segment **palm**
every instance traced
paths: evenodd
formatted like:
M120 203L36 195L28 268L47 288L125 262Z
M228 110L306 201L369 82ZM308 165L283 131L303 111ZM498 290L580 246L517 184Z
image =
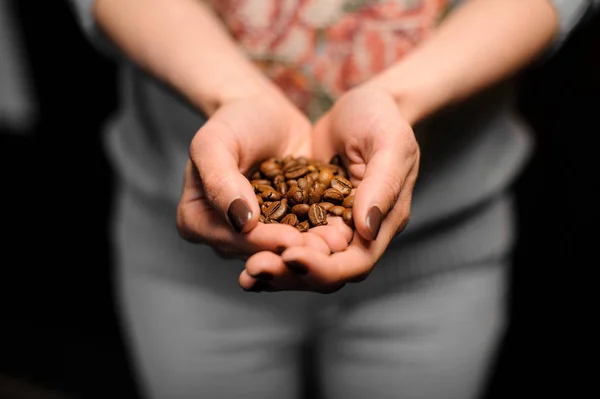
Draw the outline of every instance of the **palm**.
M300 246L291 248L283 252L280 259L250 258L247 263L247 267L259 269L257 263L302 264L308 272L302 278L294 280L286 276L279 281L272 282L280 289L307 290L322 292L335 291L348 282L359 281L367 276L394 236L406 225L410 212L411 195L417 177L420 152L412 129L401 116L394 100L388 95L376 89L365 88L351 91L337 101L333 108L316 123L312 137L312 156L320 160L326 160L339 153L348 169L350 179L356 188L353 212L355 231L350 232L351 243L345 250L327 255ZM330 232L343 236L348 233L347 227L336 224Z
M311 139L312 127L308 119L282 97L264 97L234 101L222 106L196 134L190 148L190 160L187 165L183 191L178 210L178 225L181 235L189 241L208 244L224 256L244 258L261 251L279 252L281 247L285 248L305 244L324 253L346 248L348 239L335 231L332 226L316 229L306 236L290 226L275 224L263 224L258 222L259 206L248 179L254 168L263 160L274 157L281 158L287 155L311 157ZM237 232L229 222L227 210L232 200L241 195L249 205L252 217L244 226L243 232Z

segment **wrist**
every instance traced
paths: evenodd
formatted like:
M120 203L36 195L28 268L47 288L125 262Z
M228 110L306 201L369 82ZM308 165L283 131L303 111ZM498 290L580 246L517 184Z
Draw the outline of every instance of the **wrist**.
M234 74L222 75L194 91L193 97L192 101L209 117L226 104L236 101L261 96L267 96L274 91L272 83L258 71L238 71Z
M401 114L408 123L413 126L437 111L451 102L452 96L451 86L447 84L443 85L436 81L436 73L424 74L422 70L414 70L409 63L402 62L391 67L364 83L364 85L374 87L385 92L393 98L396 103Z

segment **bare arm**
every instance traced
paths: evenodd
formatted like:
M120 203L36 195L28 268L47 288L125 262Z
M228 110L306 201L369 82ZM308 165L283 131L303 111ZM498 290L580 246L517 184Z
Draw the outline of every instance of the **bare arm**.
M198 0L95 0L94 15L99 26L106 34L133 61L173 87L189 99L192 103L210 115L223 103L233 99L256 94L270 85L262 75L239 50L209 6Z
M431 37L404 59L367 83L383 88L392 94L406 120L412 125L447 105L457 102L493 84L510 76L529 63L545 49L556 35L559 26L556 12L549 0L469 0L448 17Z

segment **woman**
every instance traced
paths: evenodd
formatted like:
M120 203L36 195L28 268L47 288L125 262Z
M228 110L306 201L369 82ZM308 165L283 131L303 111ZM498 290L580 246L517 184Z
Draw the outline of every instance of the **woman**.
M121 105L107 128L107 149L119 178L113 231L123 316L142 387L149 398L295 397L308 380L300 372L299 348L313 339L318 353L311 370L326 398L475 398L481 393L505 324L506 274L516 231L510 187L531 153L532 138L513 110L511 77L538 58L550 55L591 6L592 0L398 0L394 1L238 0L72 0L91 39L121 65ZM288 226L258 223L259 208L245 174L260 160L292 154L327 159L338 153L358 187L353 211L356 233L337 222L302 234ZM255 296L245 291L278 291Z

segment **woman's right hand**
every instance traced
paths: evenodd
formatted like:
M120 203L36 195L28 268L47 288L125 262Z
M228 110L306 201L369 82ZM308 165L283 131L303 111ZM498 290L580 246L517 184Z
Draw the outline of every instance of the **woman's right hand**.
M302 233L288 225L259 223L260 208L253 189L247 177L254 166L271 157L282 158L287 155L310 157L310 140L312 127L308 119L299 111L277 90L270 88L259 94L231 100L220 106L197 132L191 143L190 155L185 172L183 190L177 212L177 227L181 236L191 242L208 244L223 256L245 258L259 251L268 251L280 253L286 248L306 245L325 253L342 250L347 247L349 239L333 229L318 229L317 233Z
M259 207L250 184L244 175L256 163L268 158L296 154L309 155L310 123L262 73L239 47L215 11L206 2L194 0L95 0L93 10L94 21L104 34L136 65L171 87L189 101L190 105L210 116L208 122L197 132L190 146L190 157L186 168L184 186L178 209L177 227L181 235L189 241L208 244L224 254L244 257L260 250L278 251L286 247L308 243L324 250L336 249L334 234L323 234L327 240L315 234L302 234L288 226L258 224Z

